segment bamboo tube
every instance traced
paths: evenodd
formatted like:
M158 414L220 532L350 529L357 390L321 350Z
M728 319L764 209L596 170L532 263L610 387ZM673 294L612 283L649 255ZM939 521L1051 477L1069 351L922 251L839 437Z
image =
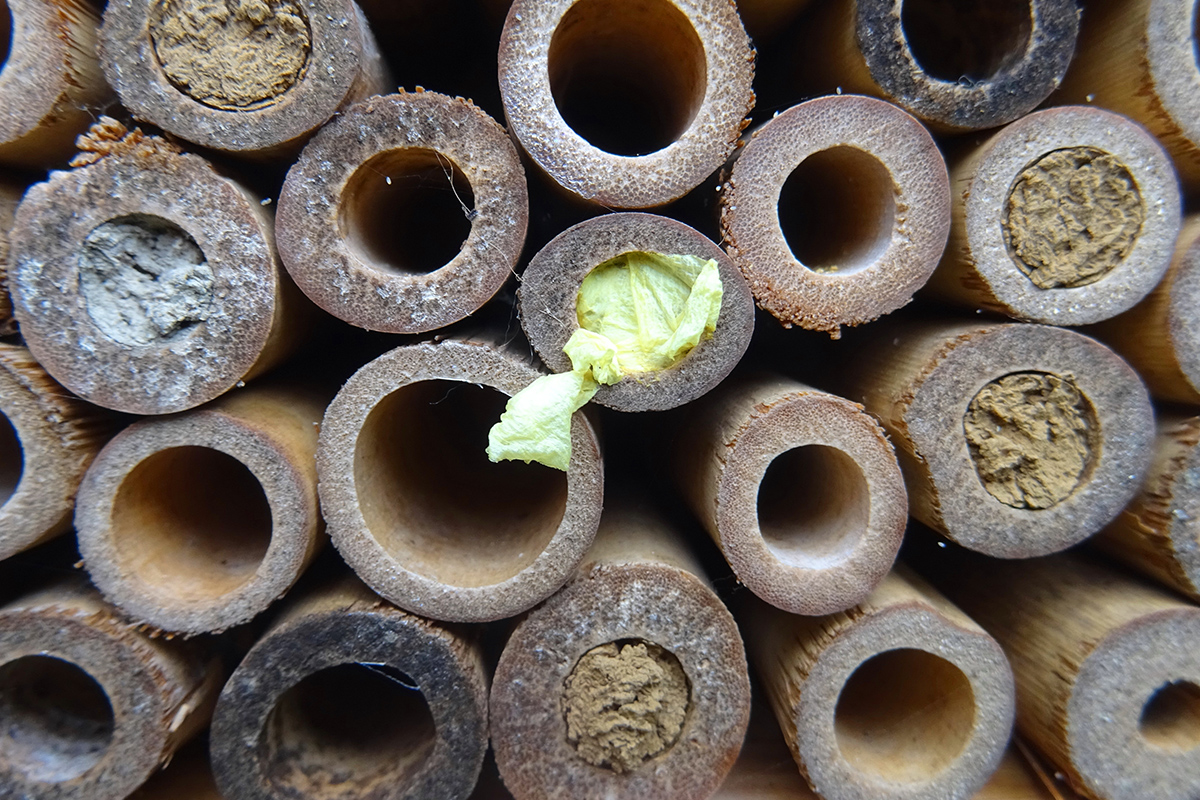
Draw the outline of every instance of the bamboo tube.
M9 236L13 223L16 209L25 190L25 185L16 181L0 179L0 337L14 334L18 328L12 314L12 305L7 286L9 263Z
M6 735L0 738L0 784L10 796L42 800L122 800L207 724L225 674L222 665L197 644L154 639L126 623L84 581L70 580L36 592L0 609L0 723Z
M316 135L289 173L279 199L278 230L281 259L299 286L316 304L337 317L366 329L396 333L417 333L443 327L473 313L498 291L515 267L522 250L528 223L528 198L523 168L515 148L501 127L470 102L424 91L373 98L350 109Z
M732 616L708 586L701 568L682 540L647 508L625 503L608 505L596 541L573 581L518 624L499 659L491 697L492 742L500 774L516 800L570 796L580 798L706 798L714 792L738 756L749 720L750 690L742 642Z
M999 766L1010 734L1014 710L1013 675L999 645L961 611L904 567L889 574L867 600L848 612L822 617L796 617L757 602L746 606L741 617L751 658L763 682L795 761L812 788L826 800L926 800L970 798Z
M754 53L732 3L727 0L647 0L634 4L612 0L514 0L499 43L499 84L510 131L535 164L559 185L578 196L610 208L651 208L676 200L704 181L733 151L753 103Z
M69 394L42 370L25 348L0 342L0 561L69 530L77 490L88 466L116 426L111 416Z
M1073 0L1022 0L1006 3L959 3L946 0L831 0L816 9L796 47L806 55L799 88L806 93L831 93L836 89L852 94L867 94L895 102L939 132L957 132L995 127L1012 121L1034 109L1060 84L1071 58L1079 28L1078 13Z
M1200 188L1200 67L1196 55L1197 31L1195 25L1195 3L1188 0L1088 0L1084 5L1078 43L1072 64L1052 101L1066 103L1094 103L1130 117L1146 126L1171 153L1182 181L1190 192Z
M275 364L299 341L298 323L303 301L280 271L274 247L271 213L236 182L220 176L200 157L179 152L172 144L105 119L82 140L76 170L52 173L48 181L31 187L19 208L11 237L12 269L10 283L15 312L31 352L53 377L81 398L110 409L141 414L163 414L196 407Z
M768 703L757 690L745 743L736 763L712 800L820 800L819 796L813 792L797 768ZM998 767L981 789L972 796L972 800L1067 800L1065 796L1049 794L1035 772L1016 747L1009 746Z
M80 551L94 582L109 601L137 620L167 631L191 634L222 631L251 620L292 586L325 541L317 500L315 456L319 424L327 398L312 390L279 385L247 389L182 415L144 420L127 428L102 450L81 485L75 516Z
M1061 107L1035 112L1015 122L952 161L953 211L949 245L928 289L940 299L970 308L985 308L1025 321L1064 325L1092 324L1130 309L1153 289L1166 271L1179 228L1181 198L1170 157L1142 127L1117 115L1093 107Z
M97 4L86 0L6 0L0 15L0 66L0 163L17 168L61 167L73 154L75 140L94 120L96 114L114 102L113 93L105 81L95 53L99 18Z
M293 157L305 140L339 111L360 100L394 86L366 20L352 0L265 0L261 2L190 0L124 0L106 6L99 50L105 75L133 115L187 141L210 148L252 158Z
M676 480L692 508L721 549L739 581L765 601L793 613L812 615L829 614L849 608L865 599L891 568L901 543L908 516L904 481L893 449L880 426L856 404L781 377L762 375L728 382L698 403L694 412L681 427L674 459Z
M603 502L603 463L596 434L586 416L577 412L572 421L572 456L566 473L536 464L490 463L485 453L488 429L498 421L508 399L540 376L525 357L481 339L452 339L399 347L365 365L345 385L326 411L317 452L320 498L332 541L348 564L374 590L403 609L436 619L461 622L491 621L519 614L552 594L570 577L595 535Z
M487 747L487 673L477 637L405 613L390 606L355 580L344 579L295 601L247 655L221 692L210 737L213 768L221 795L232 800L281 800L300 797L441 798L465 798L476 783Z
M840 326L865 324L906 304L931 275L944 248L950 224L950 192L945 164L934 140L920 123L899 108L872 98L831 95L794 106L758 128L738 154L721 195L721 228L728 252L748 279L758 304L784 323L838 334Z
M1155 289L1139 304L1124 314L1096 326L1094 333L1134 366L1157 398L1191 404L1200 404L1200 304L1200 213L1187 216L1176 244L1173 258L1165 276Z
M881 420L896 447L908 490L911 515L965 547L999 558L1025 558L1057 552L1084 540L1112 520L1136 493L1150 460L1153 441L1153 411L1139 377L1113 353L1095 341L1068 330L1035 325L926 322L888 327L855 350L841 392Z
M560 372L572 370L572 363L562 349L579 325L577 306L581 283L594 268L626 253L642 251L673 255L688 255L717 261L724 290L716 330L671 367L649 375L633 374L610 386L601 386L593 401L620 411L632 412L665 410L683 405L705 394L722 381L738 363L750 343L754 324L754 307L750 289L730 258L710 240L690 226L653 214L627 212L602 215L580 223L559 234L534 256L523 274L519 294L521 324L533 347L550 370Z
M1012 664L1018 688L1017 727L1026 738L1044 753L1081 793L1107 800L1137 800L1195 797L1200 791L1200 615L1199 609L1155 587L1074 556L1065 554L1018 564L971 558L943 558L943 564L929 564L932 578L1002 644Z
M1153 458L1140 493L1093 541L1098 547L1123 563L1200 602L1200 595L1200 498L1200 418L1168 413L1157 419L1157 437Z

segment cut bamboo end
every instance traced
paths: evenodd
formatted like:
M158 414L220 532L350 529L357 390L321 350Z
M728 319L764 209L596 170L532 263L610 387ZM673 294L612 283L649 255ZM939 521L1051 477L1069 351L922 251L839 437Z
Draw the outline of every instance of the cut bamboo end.
M1145 299L1131 310L1096 327L1095 333L1131 363L1146 382L1152 394L1161 399L1200 405L1200 268L1200 213L1187 217L1176 244L1173 258L1164 278Z
M873 95L896 103L937 130L950 133L998 126L1015 120L1037 107L1060 84L1073 54L1080 20L1073 0L1030 0L1001 4L955 4L937 0L836 0L819 9L804 35L810 69L804 79L811 89L828 93L838 88L848 93Z
M9 235L14 221L16 208L25 192L25 185L9 180L0 179L0 336L7 336L16 332L17 326L12 311L12 305L8 289L8 275L10 259Z
M44 372L24 347L0 343L0 560L34 546L69 529L77 490L90 463L116 426L111 416L73 397Z
M123 621L92 589L81 582L67 582L26 597L0 610L0 718L6 734L0 741L0 783L14 796L50 800L119 800L128 796L181 746L207 725L225 674L218 660L207 657L202 649L183 643L151 638Z
M1165 414L1158 419L1154 457L1141 491L1116 519L1095 538L1094 543L1107 553L1139 571L1200 601L1200 445L1200 417L1187 417L1176 414Z
M222 796L234 800L281 800L298 797L369 797L387 800L422 797L467 798L478 777L488 743L487 674L478 642L473 637L394 609L354 580L344 580L294 602L240 664L222 691L213 720L210 743L214 773Z
M971 308L987 308L1021 320L1061 325L1080 325L1098 322L1130 309L1153 289L1167 270L1179 230L1181 201L1174 169L1163 147L1139 125L1099 108L1063 107L1035 112L1013 123L953 163L954 207L949 246L928 288L940 298Z
M314 457L325 397L300 389L278 386L245 390L187 414L135 423L111 441L92 464L81 488L74 517L80 551L93 580L108 600L136 619L163 630L191 634L221 631L251 620L291 587L325 541L318 505Z
M236 183L217 174L207 162L137 130L128 133L113 120L102 121L82 143L81 166L69 172L54 172L48 181L31 187L19 207L11 238L13 267L9 277L15 312L31 352L53 377L80 397L103 407L136 414L164 414L199 406L277 362L299 338L284 329L304 301L285 294L294 290L280 272L269 212Z
M333 543L356 573L378 593L406 610L436 619L466 622L490 621L516 615L551 595L570 577L594 537L603 503L603 463L596 434L584 414L576 413L572 421L572 455L567 473L537 464L490 463L485 452L489 428L498 421L508 399L541 375L526 359L483 341L446 340L397 348L363 367L346 383L325 413L317 456L321 503Z
M923 581L902 568L890 574L865 602L848 612L817 618L793 616L761 604L746 605L742 619L752 660L759 672L796 763L814 790L827 800L964 800L980 789L1001 761L1014 720L1014 676L1000 646L985 631Z
M1020 564L959 560L931 575L950 595L1002 644L1011 662L1018 686L1017 730L1052 760L1080 792L1110 800L1195 797L1200 791L1200 617L1200 609L1164 591L1073 556L1062 555Z
M901 543L908 516L904 481L892 447L878 423L854 403L786 379L764 376L725 385L704 399L681 431L675 472L683 492L725 556L741 583L770 604L797 614L818 615L841 611L862 602L889 571Z
M492 742L500 775L516 800L570 795L581 798L707 798L716 790L738 756L749 720L750 690L741 638L731 615L701 577L702 572L682 541L649 511L624 504L608 507L594 546L573 582L527 616L515 629L499 660L491 694Z
M586 220L561 233L535 255L523 274L519 294L521 324L530 342L549 369L558 373L572 370L571 361L562 349L580 325L577 307L581 285L592 270L621 255L637 251L691 256L717 261L723 292L716 328L674 365L658 372L630 374L615 384L600 387L593 401L619 411L633 412L665 410L686 404L710 391L733 370L750 344L754 323L754 302L748 285L730 258L709 239L691 227L665 217L644 213L629 212L608 214Z
M202 0L131 0L106 7L99 49L105 75L132 114L194 144L249 157L278 157L296 152L305 139L343 108L393 85L365 18L352 0L272 0L253 4L239 3L217 9Z
M733 3L722 0L650 0L631 6L618 0L517 0L511 6L500 41L499 82L510 131L535 163L559 185L585 199L614 208L650 208L678 199L705 180L732 154L753 103L754 52Z
M872 98L845 95L820 98L792 107L759 128L739 152L721 196L721 224L727 250L747 278L758 304L784 323L838 334L840 326L865 324L906 304L932 273L943 251L950 225L950 190L945 164L934 140L920 123L899 108Z
M428 91L373 98L350 109L316 135L289 174L279 199L278 236L282 260L301 289L324 310L361 328L396 333L419 333L442 327L474 313L500 289L520 258L528 222L528 199L523 168L513 143L498 124L470 102Z
M101 21L95 4L86 0L6 0L0 19L0 50L5 58L0 59L0 163L17 168L61 167L73 156L75 140L115 98L104 78L96 54L97 29Z
M1200 35L1196 27L1196 3L1188 0L1134 0L1130 2L1089 4L1082 18L1078 46L1061 88L1051 100L1067 103L1093 103L1125 115L1145 125L1171 153L1182 181L1191 192L1200 187L1200 64L1195 51Z
M1000 558L1027 558L1056 552L1082 541L1111 521L1137 492L1151 456L1154 435L1152 407L1139 377L1119 357L1093 340L1065 329L1021 324L980 325L931 323L900 326L881 332L871 345L856 352L857 365L848 375L845 396L859 400L880 419L898 448L913 516L967 548Z

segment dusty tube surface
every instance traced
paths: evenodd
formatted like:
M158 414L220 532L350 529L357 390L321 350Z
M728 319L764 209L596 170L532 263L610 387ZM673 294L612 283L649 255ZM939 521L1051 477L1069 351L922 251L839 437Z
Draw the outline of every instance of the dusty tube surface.
M815 615L839 612L863 601L890 570L900 545L908 517L904 481L892 447L879 424L854 403L781 377L764 375L727 383L698 403L678 437L681 444L674 456L675 476L690 505L719 546L741 583L767 602L793 613Z
M0 560L69 530L78 487L95 455L118 426L111 416L71 395L47 374L24 347L0 342Z
M1127 312L1097 325L1092 331L1131 363L1146 382L1152 394L1160 399L1191 404L1200 403L1200 311L1200 230L1200 213L1187 216L1176 243L1173 257L1165 277L1143 301Z
M363 14L351 0L272 0L211 3L204 0L130 0L107 5L100 35L100 58L108 80L132 114L194 144L249 157L276 157L293 154L304 140L342 108L393 85Z
M1000 646L984 630L917 576L901 567L890 574L865 601L849 612L820 617L797 617L758 603L747 604L740 619L746 630L748 648L797 765L813 789L827 800L971 798L999 765L1012 729L1014 710L1014 676Z
M209 657L201 644L155 639L129 625L83 581L70 581L28 595L0 610L0 718L6 735L0 738L0 784L16 796L47 800L119 800L128 796L180 747L207 725L225 674L219 660Z
M905 477L912 515L966 547L999 558L1026 558L1056 552L1082 541L1111 521L1137 492L1150 459L1154 434L1153 413L1144 386L1130 367L1099 342L1067 330L1036 325L915 323L879 329L856 351L843 377L842 393L879 418L895 443Z
M137 620L167 631L191 634L222 631L250 620L290 588L325 541L317 500L315 456L319 423L328 397L287 385L249 388L183 415L137 422L113 439L92 463L79 494L75 516L80 551L92 579L108 600Z
M969 309L987 308L1021 320L1059 325L1081 325L1100 321L1132 308L1158 284L1169 264L1179 229L1181 200L1173 166L1162 146L1138 124L1098 108L1062 107L1035 112L1004 128L982 144L952 159L953 221L947 251L929 284L930 293Z
M928 575L1002 644L1012 665L1018 688L1017 729L1056 765L1078 791L1115 800L1188 797L1200 792L1200 647L1200 609L1161 589L1074 555L1064 554L1018 564L954 558L941 549L945 564L930 563Z
M752 103L753 51L732 3L721 0L649 0L632 5L614 0L516 0L510 8L499 47L499 82L509 128L531 159L558 184L584 199L615 208L648 208L662 205L685 195L717 169L734 149Z
M6 0L0 14L0 107L0 162L10 167L29 169L64 166L73 154L75 140L115 98L103 76L96 52L99 18L96 5L86 0Z
M604 215L587 220L562 232L536 254L524 272L519 293L521 323L533 347L552 372L570 371L572 364L562 347L580 326L578 309L581 284L595 268L629 252L644 252L690 256L717 261L723 291L716 330L670 367L653 373L629 375L613 385L601 386L593 401L620 411L666 410L688 403L712 389L731 372L748 348L754 325L753 299L747 283L728 256L710 240L691 227L665 217L643 213L624 212Z
M1140 492L1111 523L1092 540L1100 548L1123 563L1200 602L1200 461L1200 418L1160 411L1153 459Z
M906 304L931 275L945 245L950 223L950 191L945 164L934 140L920 123L896 106L872 98L842 95L820 98L794 106L758 128L737 155L721 194L721 227L728 253L746 276L758 304L785 324L838 333L840 326L865 324Z
M948 132L990 128L1018 119L1039 105L1060 83L1072 57L1079 28L1079 13L1072 0L1023 0L1000 4L959 3L952 0L835 0L819 7L796 44L808 53L800 83L806 92L867 94L895 102L937 130Z
M603 502L603 464L597 436L585 415L577 412L572 419L572 457L566 473L537 464L489 463L486 453L488 429L498 420L508 399L540 376L528 359L485 340L450 340L399 347L364 366L345 385L326 411L317 454L320 496L331 539L348 564L374 590L406 610L433 618L454 621L489 621L519 614L552 594L571 576L595 534Z
M1081 22L1078 47L1061 87L1051 100L1068 103L1090 103L1121 113L1146 126L1171 153L1183 184L1190 193L1200 187L1200 61L1195 53L1200 36L1196 26L1197 3L1192 0L1138 0L1134 2L1089 4Z
M422 797L466 798L479 775L487 745L487 673L477 637L408 614L394 608L354 579L344 579L297 599L247 655L222 690L213 721L210 744L214 774L222 795L233 800L280 800L297 797L371 797L386 800Z
M271 213L238 184L217 174L207 162L164 141L105 119L90 132L75 170L53 173L48 181L32 187L19 207L11 238L12 266L9 277L15 313L31 352L53 377L82 398L110 409L141 414L162 414L188 409L210 400L277 362L300 340L300 332L287 329L304 304L281 271L274 248Z
M468 316L490 299L512 273L523 248L529 216L525 176L517 151L503 129L472 103L430 91L374 97L348 110L316 136L290 171L279 199L278 232L281 258L298 285L320 308L359 327L394 333L418 333L442 327Z
M715 791L738 755L749 719L750 689L741 638L731 615L708 585L685 543L648 509L626 503L609 505L594 545L573 581L519 623L501 654L491 694L492 742L501 776L516 800L557 797L568 791L582 798L706 798Z

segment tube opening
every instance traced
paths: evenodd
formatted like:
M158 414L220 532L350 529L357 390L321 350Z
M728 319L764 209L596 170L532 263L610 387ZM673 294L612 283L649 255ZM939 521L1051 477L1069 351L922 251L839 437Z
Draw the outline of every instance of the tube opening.
M312 47L312 35L303 3L292 0L263 0L214 4L209 0L165 0L151 4L148 28L154 55L167 80L179 91L204 105L227 111L249 111L273 105L303 78Z
M224 453L207 447L187 446L165 449L146 458L126 475L112 503L111 524L112 540L121 574L135 576L145 589L166 602L177 604L215 600L233 591L253 578L269 548L272 534L272 511L262 485L243 463Z
M20 438L14 426L6 415L0 412L0 507L7 503L16 493L23 473L24 464L23 457L23 450Z
M462 249L471 232L475 213L473 192L466 176L450 158L432 149L406 148L379 153L359 166L347 182L341 197L339 222L343 237L356 257L368 267L380 272L403 275L427 274L443 267L453 260Z
M404 673L388 665L347 663L314 672L282 694L266 720L258 746L266 778L280 796L389 797L404 794L398 789L419 771L437 743L435 724L426 699L415 682Z
M901 5L901 27L911 53L918 66L933 79L968 86L987 81L1023 60L1030 45L1033 27L1032 0L1004 3L981 3L974 0L904 0Z
M675 142L689 127L703 103L707 87L707 62L704 46L687 16L668 0L579 0L564 14L553 35L548 53L548 67L551 92L559 112L568 126L595 147L615 155L636 156L657 152Z
M870 489L862 469L850 455L836 448L822 445L807 445L786 451L773 459L759 485L758 498L758 524L766 546L775 558L790 566L812 568L834 564L853 550L870 523Z
M362 513L373 538L407 570L451 586L474 587L495 585L511 578L535 562L557 531L567 507L567 474L541 465L507 461L494 464L487 459L488 430L501 415L508 398L495 389L458 381L430 380L403 386L376 404L360 431L355 452L355 480Z
M1189 681L1168 682L1156 691L1144 705L1139 722L1139 730L1146 741L1155 748L1178 752L1188 751L1200 746L1200 685Z
M106 693L95 679L75 664L52 656L30 655L0 665L0 757L30 780L48 783L64 782L79 777L100 762L112 741L115 724L113 709Z
M842 688L835 711L835 727L839 749L852 768L893 782L920 782L932 779L952 764L967 746L972 734L976 712L974 695L969 678L949 661L922 650L904 648L879 653L861 664Z
M681 664L672 652L656 644L638 638L610 642L591 649L581 657L564 682L563 707L568 739L581 758L593 765L621 773L636 770L646 762L670 750L677 742L690 708L690 684Z
M782 188L777 207L780 228L793 255L801 265L815 272L826 274L852 274L870 266L880 258L890 244L895 223L895 184L888 169L872 154L852 146L837 146L810 155L792 171Z
M78 254L79 284L89 317L104 335L121 344L135 346L169 343L183 338L210 316L214 289L214 276L203 252L192 236L170 220L149 214L134 214L111 219L95 228L87 235Z

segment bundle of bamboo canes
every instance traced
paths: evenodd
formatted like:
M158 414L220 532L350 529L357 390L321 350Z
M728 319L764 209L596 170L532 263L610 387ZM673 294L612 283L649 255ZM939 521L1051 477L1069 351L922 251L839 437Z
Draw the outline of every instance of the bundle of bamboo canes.
M1186 0L111 0L0 0L0 800L338 800L586 798L912 800L1187 800L1200 797L1200 380L1200 1Z

